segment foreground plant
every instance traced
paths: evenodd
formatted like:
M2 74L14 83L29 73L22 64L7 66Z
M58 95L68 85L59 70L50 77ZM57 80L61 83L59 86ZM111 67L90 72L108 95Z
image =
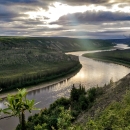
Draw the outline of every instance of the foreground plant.
M2 112L11 115L9 116L14 116L19 117L19 121L21 126L21 130L26 130L25 121L25 111L29 111L31 113L32 110L38 110L40 109L35 108L35 106L37 103L35 105L34 100L28 100L26 97L27 93L26 89L21 89L23 90L18 90L18 93L15 95L8 95L5 103L4 104L8 107L6 108L0 111L2 111Z

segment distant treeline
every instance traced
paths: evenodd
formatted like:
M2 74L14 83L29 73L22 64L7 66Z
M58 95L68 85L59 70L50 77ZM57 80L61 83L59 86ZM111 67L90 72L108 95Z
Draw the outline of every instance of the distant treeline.
M102 52L94 53L84 54L85 57L94 58L95 59L107 61L112 62L118 63L126 66L130 67L130 49L126 49L128 50L120 50L110 51Z
M50 50L57 51L61 51L65 52L72 51L89 50L100 49L106 48L114 46L111 41L107 40L91 39L81 39L73 38L55 37L22 37L0 37L0 50L19 49L17 48L25 49L29 48L30 49L39 48L41 50L45 52Z

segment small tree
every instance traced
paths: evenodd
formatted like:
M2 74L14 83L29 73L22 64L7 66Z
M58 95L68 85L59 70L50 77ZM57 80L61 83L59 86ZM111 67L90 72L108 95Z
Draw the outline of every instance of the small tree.
M68 128L71 124L71 121L73 118L71 114L71 111L69 110L65 110L64 107L60 107L61 111L60 115L59 115L57 124L58 126L58 130L63 130L67 129L67 126Z
M39 110L34 107L34 106L38 103L34 104L34 100L28 100L26 97L27 93L26 89L21 89L23 90L18 90L18 93L15 95L8 95L7 98L7 102L6 100L5 105L8 107L2 110L2 111L7 114L11 114L10 115L19 117L19 121L21 126L21 130L26 130L25 121L25 112L26 110L30 112L31 114L31 110Z

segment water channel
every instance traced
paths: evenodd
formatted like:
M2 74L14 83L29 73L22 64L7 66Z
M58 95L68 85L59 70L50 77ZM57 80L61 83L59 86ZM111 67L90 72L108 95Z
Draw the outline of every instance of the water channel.
M78 84L83 84L86 90L92 87L99 86L101 87L109 83L111 78L114 80L112 81L117 81L129 73L130 73L130 69L124 66L119 65L111 63L107 63L93 60L93 59L86 58L82 56L82 54L87 53L99 52L103 50L99 50L97 51L88 51L82 52L84 51L78 52L72 52L68 53L71 54L79 56L80 63L82 64L82 67L79 72L72 77L63 81L60 82L54 85L49 85L51 86L41 88L36 90L30 91L27 96L28 99L33 99L37 102L42 101L36 107L43 108L47 107L46 108L57 99L61 97L69 97L70 92L72 87L72 84L75 84L77 88L80 85ZM16 118L12 117L12 118L1 120L0 121L0 130L14 130L18 123L18 118ZM118 45L115 47L125 49L129 48L126 45L122 44L123 45ZM2 102L0 102L0 108L4 108L4 106ZM36 113L36 111L32 112L35 113ZM42 85L41 83L40 86Z

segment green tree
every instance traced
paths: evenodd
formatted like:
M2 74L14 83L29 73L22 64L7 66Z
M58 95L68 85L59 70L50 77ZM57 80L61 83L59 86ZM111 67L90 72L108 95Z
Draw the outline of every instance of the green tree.
M19 121L21 126L21 130L26 130L25 121L25 111L29 111L31 114L31 110L37 110L39 109L35 108L35 105L38 103L34 104L34 100L28 100L26 97L27 93L26 89L21 89L23 90L18 90L18 93L15 95L8 95L7 98L7 102L6 100L5 105L8 107L4 109L3 112L9 114L13 116L15 116L19 117Z
M62 130L67 129L67 126L68 128L71 124L71 121L73 118L71 114L71 111L69 110L65 110L64 107L60 107L61 111L61 113L59 115L57 124L58 128L58 130Z

